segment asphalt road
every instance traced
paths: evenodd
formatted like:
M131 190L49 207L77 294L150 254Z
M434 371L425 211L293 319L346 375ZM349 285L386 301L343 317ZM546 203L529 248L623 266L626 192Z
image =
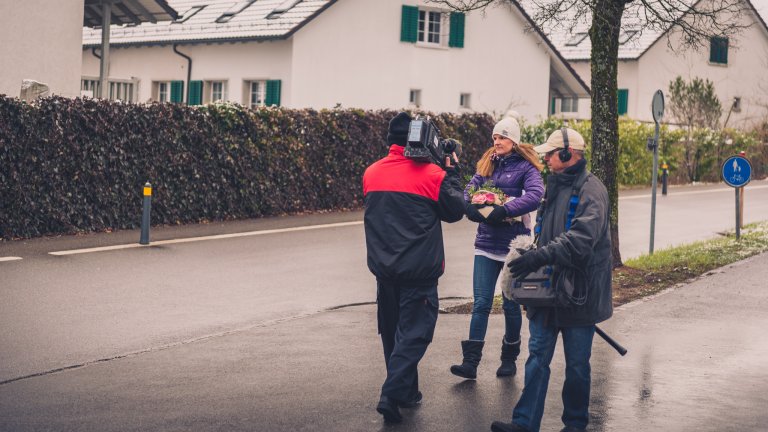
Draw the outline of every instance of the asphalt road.
M139 232L124 232L0 243L0 259L17 256L20 260L0 261L0 347L0 382L197 341L242 330L258 328L340 306L375 301L375 285L366 267L361 211L153 229L151 247L123 249L68 255L50 255L55 252L110 245L135 244ZM671 188L668 196L658 198L656 248L710 237L734 226L734 201L732 188L717 186ZM447 272L440 282L440 297L470 297L474 224L465 221L445 226ZM648 189L622 193L620 200L621 249L626 258L647 251L651 200ZM768 181L754 182L746 188L745 222L768 219ZM257 235L162 244L158 241L235 233L253 233ZM296 231L291 228L321 225L331 225Z
M61 372L0 384L0 430L13 432L58 431L98 432L195 431L200 432L351 431L428 432L439 430L463 432L488 431L492 420L508 421L523 384L523 374L498 380L495 376L504 322L499 315L490 319L486 346L477 381L464 381L448 373L449 366L460 360L459 341L466 337L469 315L440 314L434 341L420 365L420 384L425 398L420 408L405 411L402 425L386 426L374 409L385 374L380 344L376 332L374 304L340 309L169 347ZM592 387L589 431L594 432L652 431L685 432L761 432L768 423L768 370L764 367L768 351L766 337L768 297L764 282L768 275L768 253L719 270L695 282L622 307L601 327L630 350L623 358L596 336L592 358ZM561 393L564 366L561 347L557 346L541 431L561 430ZM523 344L519 367L527 356L527 346ZM523 327L523 339L527 341L527 326Z

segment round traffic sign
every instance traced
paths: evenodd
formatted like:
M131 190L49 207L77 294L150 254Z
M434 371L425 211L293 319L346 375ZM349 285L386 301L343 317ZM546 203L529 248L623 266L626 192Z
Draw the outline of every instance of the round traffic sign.
M664 96L662 90L657 90L654 94L652 101L652 115L655 122L658 123L660 122L663 116L664 112Z
M745 186L751 179L751 174L752 168L749 160L741 156L731 156L723 163L721 171L722 177L725 183L732 187L736 188Z

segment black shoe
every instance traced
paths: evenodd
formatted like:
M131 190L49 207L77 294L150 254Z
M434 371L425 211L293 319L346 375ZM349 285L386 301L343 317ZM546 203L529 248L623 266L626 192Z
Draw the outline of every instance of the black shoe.
M582 429L571 426L567 426L560 430L562 431L559 432L586 432L586 429Z
M416 395L411 399L407 401L398 402L398 405L402 408L414 408L421 404L423 396L421 392L417 391Z
M515 362L520 352L520 342L519 337L516 342L508 343L505 335L502 341L501 364L496 373L497 377L514 376L517 370Z
M383 415L385 422L390 423L400 423L402 420L402 416L399 411L397 402L393 400L386 396L381 396L381 397L376 409L379 413Z
M451 373L457 376L467 379L476 379L477 373L477 368L482 356L482 352L484 341L466 340L461 342L463 354L463 361L461 365L453 365L450 369Z
M491 426L491 432L529 432L529 430L523 427L513 423L505 423L497 421L494 421Z

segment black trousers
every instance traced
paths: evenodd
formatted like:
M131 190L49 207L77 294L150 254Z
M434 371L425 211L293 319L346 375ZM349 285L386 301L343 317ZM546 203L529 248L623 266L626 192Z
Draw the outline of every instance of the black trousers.
M437 319L438 310L437 282L426 284L408 284L377 281L378 328L382 342L387 373L387 377L382 387L381 394L397 401L409 401L418 393L418 364L432 340Z

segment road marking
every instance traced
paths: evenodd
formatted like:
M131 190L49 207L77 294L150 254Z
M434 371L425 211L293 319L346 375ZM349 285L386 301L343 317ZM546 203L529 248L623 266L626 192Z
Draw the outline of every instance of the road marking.
M20 257L14 257L8 256L10 257L0 257L0 262L22 260L22 258Z
M674 196L687 195L701 194L719 192L729 192L733 193L733 188L729 188L727 189L714 189L710 190L700 191L678 192L673 194ZM651 198L653 194L648 194L646 195L642 195L623 197L619 197L619 201L623 200L642 199ZM745 191L749 191L759 189L763 189L768 188L768 185L763 185L759 186L747 187L746 186ZM658 196L661 194L657 194L657 198Z
M150 244L145 246L137 243L100 247L52 252L48 254L60 256L116 250L172 244L233 238L272 234L329 228L362 225L364 221L346 222L297 227L245 232L197 237L155 241Z

